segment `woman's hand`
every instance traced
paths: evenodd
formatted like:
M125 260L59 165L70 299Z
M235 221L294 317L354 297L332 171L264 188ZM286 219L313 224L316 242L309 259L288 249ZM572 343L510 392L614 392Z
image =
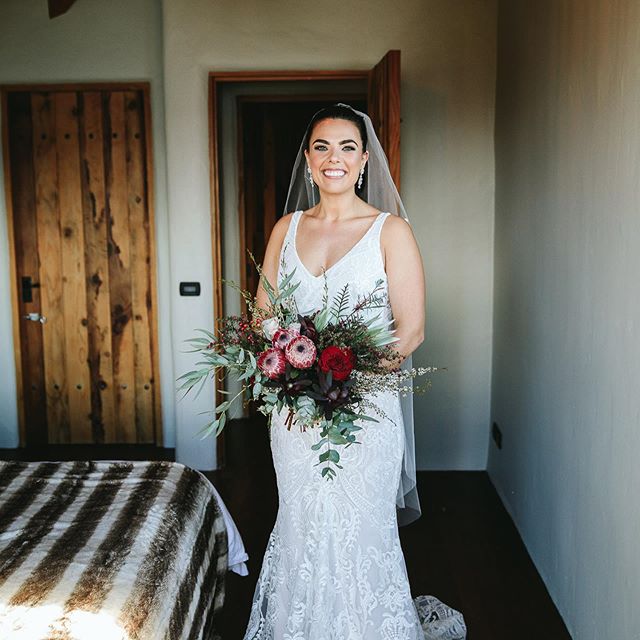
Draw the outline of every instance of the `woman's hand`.
M384 369L391 372L399 369L402 362L406 357L399 353L397 357L391 360L385 358L380 360L379 363ZM393 343L392 347L393 346L398 343Z

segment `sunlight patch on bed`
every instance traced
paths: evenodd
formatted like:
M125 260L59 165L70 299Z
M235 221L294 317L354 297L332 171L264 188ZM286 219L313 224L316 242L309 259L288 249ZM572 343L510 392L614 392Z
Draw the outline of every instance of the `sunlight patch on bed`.
M105 612L95 613L76 609L65 614L62 605L56 604L48 604L34 607L0 605L0 637L10 637L14 640L29 640L46 637L53 633L58 634L62 637L69 640L128 640L127 633L109 613Z

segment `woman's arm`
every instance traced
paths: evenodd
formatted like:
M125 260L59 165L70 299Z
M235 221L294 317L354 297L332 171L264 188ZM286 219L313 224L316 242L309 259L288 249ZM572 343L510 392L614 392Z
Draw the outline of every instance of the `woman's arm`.
M286 214L277 221L273 228L268 241L262 266L263 273L271 286L277 291L277 278L281 248L289 226L291 218L291 214ZM259 283L256 295L256 306L265 309L269 306L269 298L263 286Z
M385 261L385 270L387 274L389 299L395 323L397 341L392 344L399 354L397 359L388 363L388 368L395 368L424 341L426 289L422 257L410 225L399 216L389 215L383 224L381 236L381 245Z

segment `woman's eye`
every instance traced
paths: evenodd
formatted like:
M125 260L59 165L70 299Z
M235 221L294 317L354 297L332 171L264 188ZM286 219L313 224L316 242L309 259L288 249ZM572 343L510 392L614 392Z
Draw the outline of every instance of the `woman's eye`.
M316 151L326 151L328 147L327 146L322 144L318 144L312 148ZM351 145L347 145L343 147L342 146L342 151L354 151L357 149L353 146Z

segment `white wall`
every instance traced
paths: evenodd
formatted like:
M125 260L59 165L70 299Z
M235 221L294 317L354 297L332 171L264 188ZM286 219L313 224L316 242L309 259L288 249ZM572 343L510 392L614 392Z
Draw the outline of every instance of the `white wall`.
M434 377L433 390L415 400L418 467L424 469L485 469L489 427L493 226L493 130L496 0L405 0L394 4L380 0L350 2L248 1L172 0L163 2L164 59L172 271L175 278L201 280L204 296L191 301L187 311L172 290L172 324L176 343L192 334L195 327L212 326L212 303L207 102L207 73L212 70L265 69L370 69L390 48L402 49L402 192L424 257L427 280L427 338L413 359L416 366L436 363L450 369ZM178 446L192 455L206 455L194 446L193 434L203 419L196 412L209 408L213 399L204 396L199 403L178 403ZM187 370L194 360L176 353L176 372Z
M163 80L162 75L161 10L157 0L82 0L77 2L68 13L49 21L46 2L39 0L3 0L0 4L0 83L38 83L139 80L151 82L151 105L153 124L155 188L156 243L158 259L159 336L165 446L172 447L175 441L173 347L170 324L169 302L170 294L168 225L167 218ZM0 346L0 437L0 447L13 447L18 445L18 432L15 385L6 212L2 180L0 180Z
M493 392L492 412L503 433L503 449L491 446L488 469L574 639L579 640L636 640L640 633L640 515L638 454L640 450L640 298L637 278L640 271L640 4L631 0L609 3L596 0L511 0L500 3L496 124L496 233Z

